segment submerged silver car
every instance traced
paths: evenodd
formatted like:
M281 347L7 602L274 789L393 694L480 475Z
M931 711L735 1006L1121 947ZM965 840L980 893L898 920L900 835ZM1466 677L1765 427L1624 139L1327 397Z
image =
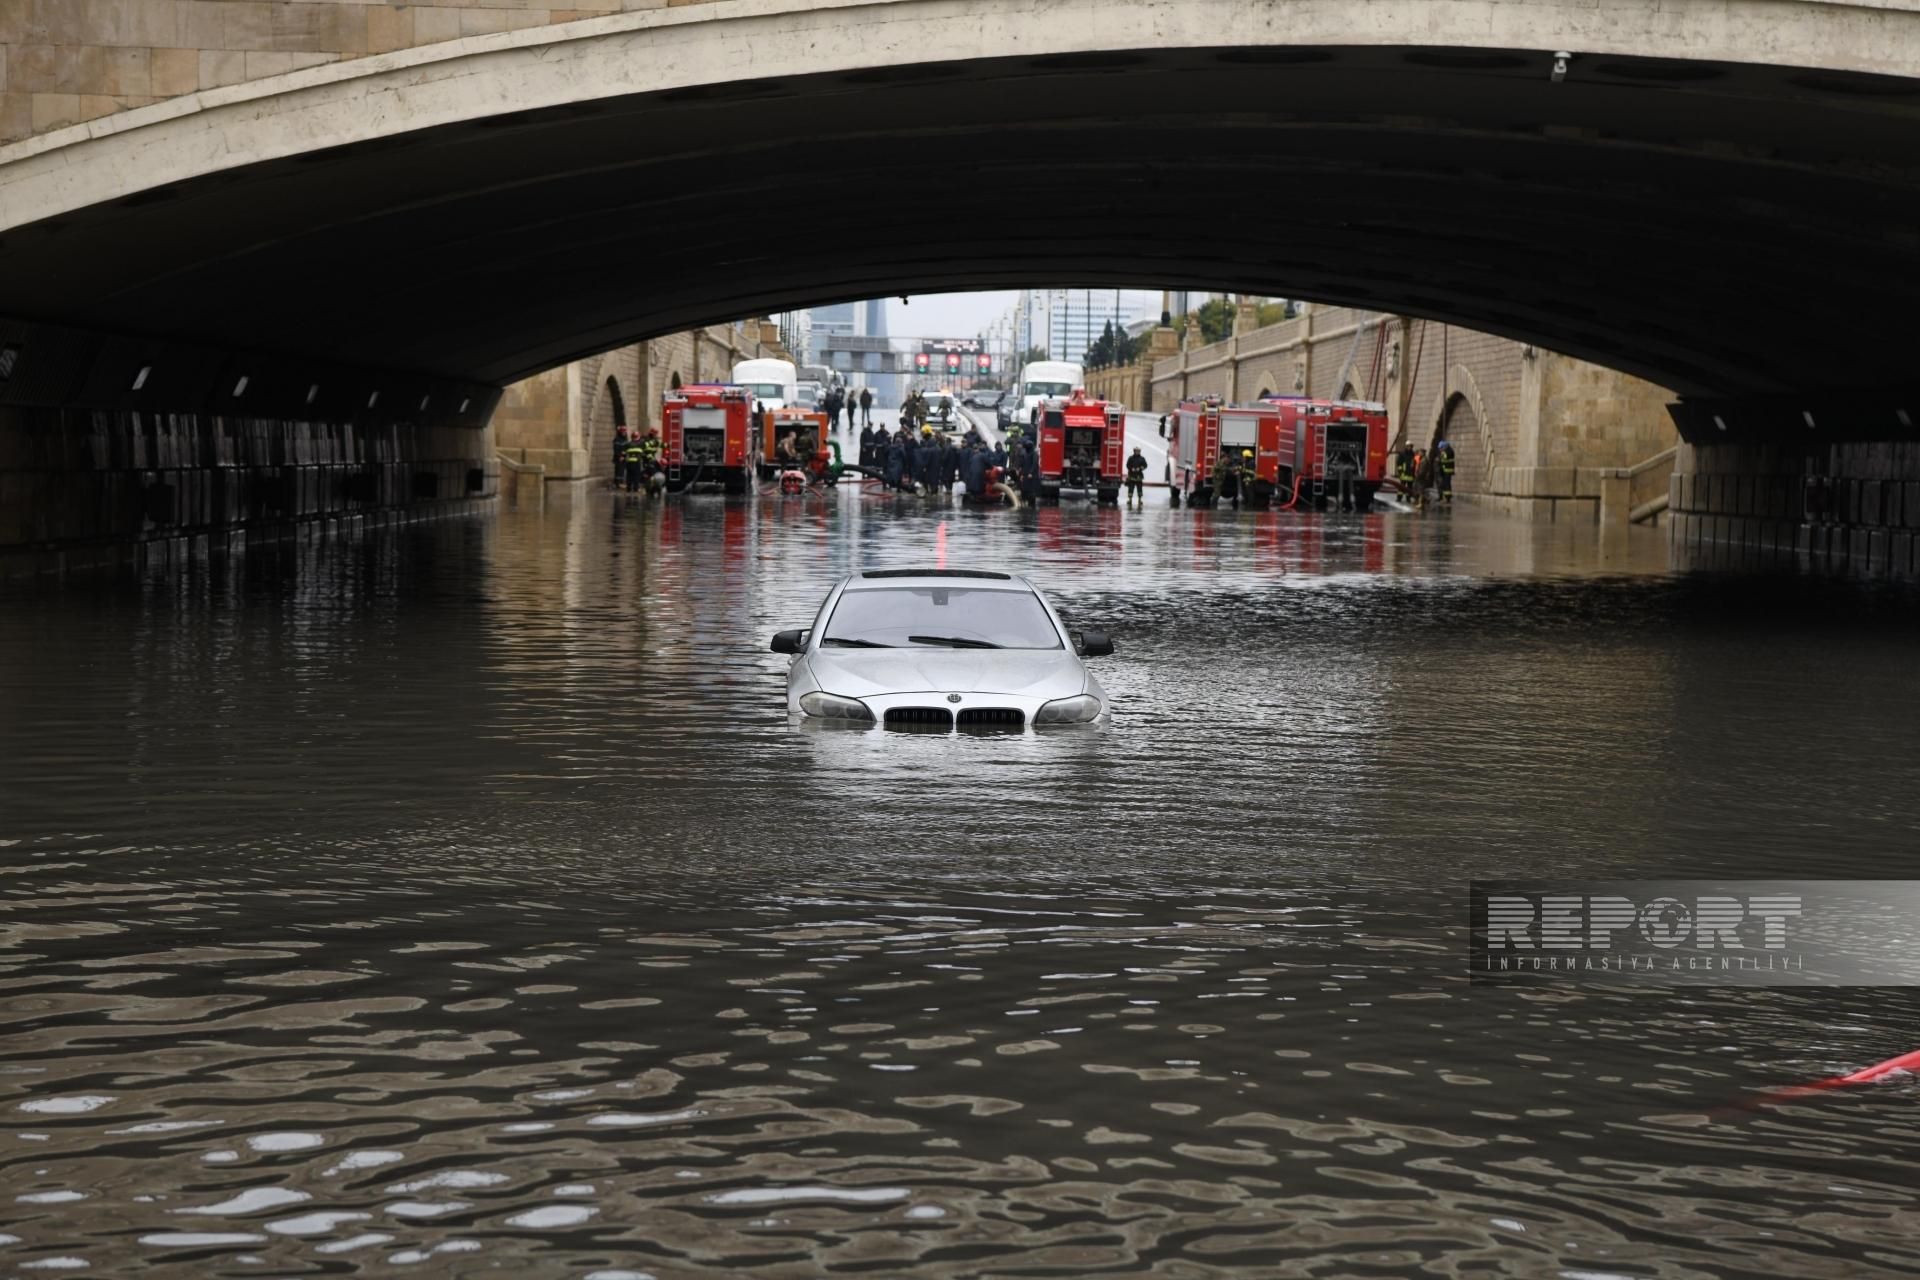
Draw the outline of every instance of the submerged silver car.
M772 639L772 651L795 655L788 674L788 709L809 721L846 726L938 729L1039 727L1090 723L1106 711L1107 695L1082 660L1113 653L1113 644L1102 631L1069 632L1040 593L1025 578L979 570L874 570L843 578L828 594L811 628L781 632Z

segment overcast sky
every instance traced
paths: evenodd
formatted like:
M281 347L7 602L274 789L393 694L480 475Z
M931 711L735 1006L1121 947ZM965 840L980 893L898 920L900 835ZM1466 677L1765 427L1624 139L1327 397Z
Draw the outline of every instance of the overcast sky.
M910 304L903 304L897 296L888 301L887 320L889 336L923 338L972 338L1010 307L1018 295L1013 291L985 292L912 296ZM1125 291L1130 295L1149 299L1149 306L1157 310L1158 291Z

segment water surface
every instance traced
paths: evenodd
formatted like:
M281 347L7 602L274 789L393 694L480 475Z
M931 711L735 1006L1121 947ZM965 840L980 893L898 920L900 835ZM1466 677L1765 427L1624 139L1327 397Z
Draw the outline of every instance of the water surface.
M1669 576L1663 536L1519 525L1473 513L1357 518L1149 510L978 512L853 494L639 504L598 494L561 511L421 527L164 578L9 589L0 599L0 1234L0 1269L24 1275L1014 1276L1153 1275L1874 1276L1920 1271L1914 1083L1773 1104L1755 1095L1920 1046L1920 1002L1906 993L1468 987L1461 926L1469 877L1905 877L1920 843L1913 601L1852 584ZM788 724L772 631L807 624L832 578L860 566L937 564L1027 571L1075 623L1110 629L1120 652L1098 662L1115 709L1092 730L959 736L805 731Z

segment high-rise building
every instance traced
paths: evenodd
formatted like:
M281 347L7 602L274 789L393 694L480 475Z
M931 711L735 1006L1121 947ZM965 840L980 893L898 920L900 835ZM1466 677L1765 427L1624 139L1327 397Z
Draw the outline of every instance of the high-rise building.
M852 336L859 333L860 305L855 303L842 303L810 309L812 341L805 355L806 362L815 362L821 339L832 336Z
M1028 346L1044 346L1053 359L1079 362L1089 348L1110 322L1118 329L1158 313L1159 294L1139 290L1087 289L1053 289L1034 292L1029 304L1031 321Z

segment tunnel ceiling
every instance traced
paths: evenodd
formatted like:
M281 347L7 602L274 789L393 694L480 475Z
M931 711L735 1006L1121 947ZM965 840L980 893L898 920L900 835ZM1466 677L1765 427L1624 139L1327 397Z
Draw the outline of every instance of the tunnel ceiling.
M947 63L622 98L435 129L221 173L25 226L0 237L0 311L23 319L501 383L633 339L810 302L1015 285L1184 286L1302 297L1449 320L1616 366L1689 394L1736 394L1909 382L1920 295L1920 83L1744 66L1608 58L1578 61L1564 84L1549 81L1550 56L1493 51L1371 48L1182 51Z

